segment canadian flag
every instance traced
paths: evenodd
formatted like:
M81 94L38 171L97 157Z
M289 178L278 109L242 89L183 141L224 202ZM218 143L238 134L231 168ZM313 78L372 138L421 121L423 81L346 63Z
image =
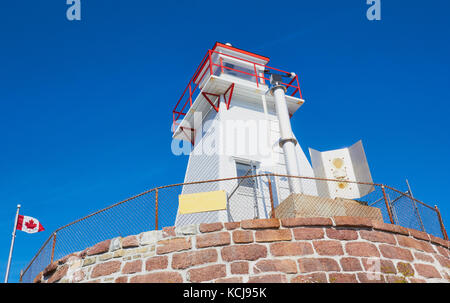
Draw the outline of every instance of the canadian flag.
M20 216L19 214L16 228L25 232L30 233L34 233L42 231L44 231L43 227L38 220L32 217L21 215Z

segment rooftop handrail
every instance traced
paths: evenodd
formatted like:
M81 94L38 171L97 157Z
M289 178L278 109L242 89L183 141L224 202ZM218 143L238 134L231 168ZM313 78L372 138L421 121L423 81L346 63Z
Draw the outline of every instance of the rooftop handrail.
M175 123L181 116L185 116L187 113L187 109L185 112L187 105L192 106L194 97L195 94L199 93L200 87L199 87L207 74L213 75L213 67L219 67L221 71L226 70L231 70L248 76L255 77L255 83L258 88L261 80L266 84L270 79L264 76L264 73L258 72L257 67L259 70L262 66L266 70L273 70L287 75L291 73L256 62L214 50L208 50L189 81L177 103L172 111L173 115L173 122ZM212 59L212 54L218 54L222 56L231 58L253 65L253 72L251 73L228 66L214 62ZM294 91L289 93L290 96L294 96L298 93L299 98L302 99L301 89L299 84L298 75L295 75L289 83L281 83L288 88L292 88ZM183 105L179 110L180 103ZM186 98L184 102L181 101Z

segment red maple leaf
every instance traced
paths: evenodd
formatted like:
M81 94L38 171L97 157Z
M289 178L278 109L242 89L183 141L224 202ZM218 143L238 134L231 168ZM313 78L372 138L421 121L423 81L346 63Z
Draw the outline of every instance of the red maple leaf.
M37 226L33 220L32 219L30 220L26 222L25 221L25 226L29 229L33 229Z

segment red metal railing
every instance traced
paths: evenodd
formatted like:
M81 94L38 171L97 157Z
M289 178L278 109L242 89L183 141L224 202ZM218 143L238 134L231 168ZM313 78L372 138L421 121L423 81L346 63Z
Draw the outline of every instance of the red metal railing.
M175 106L172 112L173 114L173 125L180 125L177 122L181 116L185 116L201 90L200 84L208 77L215 74L214 73L215 66L221 75L227 71L231 71L254 78L254 81L257 87L261 85L268 85L270 80L261 70L270 70L285 74L289 74L288 72L275 68L238 57L213 50L208 50L208 51L203 58ZM290 81L289 83L282 83L287 89L286 94L293 97L302 98L298 77L296 74ZM253 67L251 72L246 71L235 68L223 63L223 57L225 57L233 59L243 63L247 66ZM213 54L220 54L219 60L213 60Z

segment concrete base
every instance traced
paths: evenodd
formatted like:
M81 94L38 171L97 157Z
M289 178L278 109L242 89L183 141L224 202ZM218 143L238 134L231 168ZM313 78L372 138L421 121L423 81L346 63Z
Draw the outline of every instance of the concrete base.
M338 198L333 199L293 193L275 208L275 212L276 218L303 217L322 217L345 216L363 217L383 221L381 210L378 208L362 205L356 201L348 199Z

